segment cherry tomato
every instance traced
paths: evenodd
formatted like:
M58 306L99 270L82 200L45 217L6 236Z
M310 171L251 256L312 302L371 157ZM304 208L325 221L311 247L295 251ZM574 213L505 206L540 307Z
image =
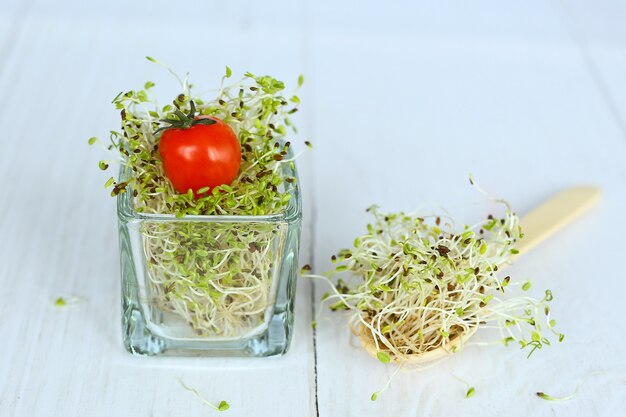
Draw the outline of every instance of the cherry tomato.
M229 184L236 178L240 167L241 159L241 151L238 139L230 126L221 120L213 117L199 116L191 126L184 128L171 127L162 131L160 139L159 149L165 173L178 193L185 193L192 189L197 199L197 190L208 186L212 188L220 185ZM210 119L215 122L211 124L203 124L203 119Z

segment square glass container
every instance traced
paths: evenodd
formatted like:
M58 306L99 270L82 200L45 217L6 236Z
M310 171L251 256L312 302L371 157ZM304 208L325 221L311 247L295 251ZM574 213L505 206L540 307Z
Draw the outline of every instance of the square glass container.
M297 180L292 184L285 182L285 192L292 195L284 211L275 215L247 216L212 215L208 216L190 215L180 218L167 214L149 214L136 211L133 205L132 191L118 195L118 215L122 288L122 320L124 345L129 352L139 355L205 356L271 356L284 354L289 347L292 331L302 209ZM281 168L285 176L296 177L295 167L285 163ZM122 170L119 181L125 181L128 173Z

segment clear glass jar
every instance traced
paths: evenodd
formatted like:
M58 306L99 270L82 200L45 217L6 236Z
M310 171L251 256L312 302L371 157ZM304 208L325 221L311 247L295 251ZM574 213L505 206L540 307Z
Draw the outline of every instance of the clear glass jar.
M300 194L296 183L285 184L291 196L286 210L278 214L259 216L193 215L177 218L173 215L140 213L133 208L132 190L118 196L118 210L122 288L123 341L128 351L140 355L229 356L270 356L284 354L289 347L292 329L302 210ZM283 175L296 177L295 167L284 164ZM122 170L119 181L125 181L127 173Z

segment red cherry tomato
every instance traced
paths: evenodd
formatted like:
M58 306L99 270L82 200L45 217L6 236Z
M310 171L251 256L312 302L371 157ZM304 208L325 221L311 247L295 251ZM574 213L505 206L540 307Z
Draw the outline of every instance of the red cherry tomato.
M241 159L241 151L238 139L232 129L223 121L214 117L200 116L195 119L202 119L206 118L214 120L215 124L195 124L187 128L169 128L162 131L160 140L159 149L165 173L178 193L186 193L191 188L196 195L198 190L207 186L212 188L220 185L229 184L236 178L240 167Z

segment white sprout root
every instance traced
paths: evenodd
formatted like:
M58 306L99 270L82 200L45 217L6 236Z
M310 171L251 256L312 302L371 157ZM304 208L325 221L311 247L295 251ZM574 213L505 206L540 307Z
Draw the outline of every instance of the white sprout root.
M148 273L150 288L150 304L152 308L174 313L185 320L199 337L240 337L264 323L267 308L275 302L272 288L276 251L280 249L283 235L279 225L265 224L176 222L172 223L146 222L142 225L144 254L148 262Z

